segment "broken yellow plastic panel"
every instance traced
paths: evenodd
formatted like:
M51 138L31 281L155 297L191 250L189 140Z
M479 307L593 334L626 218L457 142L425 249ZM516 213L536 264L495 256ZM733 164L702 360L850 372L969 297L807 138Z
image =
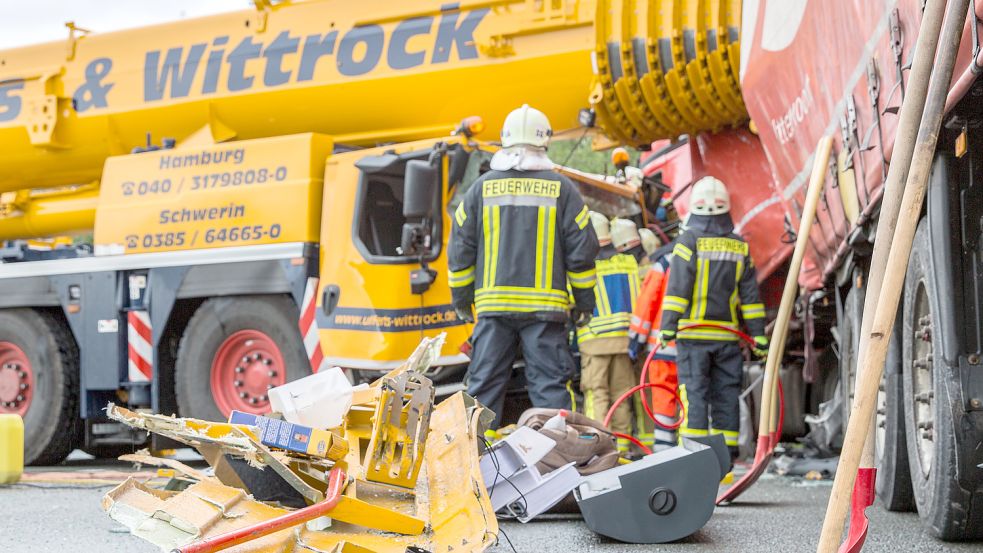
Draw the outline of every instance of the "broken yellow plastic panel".
M384 378L379 387L381 391L375 410L372 432L364 465L367 480L407 488L415 487L424 456L434 395L434 389L430 380L414 372L407 372Z
M478 455L479 421L484 411L459 393L435 406L429 425L430 431L424 456L425 471L411 490L365 481L360 461L361 451L357 444L367 441L372 432L373 408L354 406L345 423L345 436L353 445L344 464L349 480L341 500L329 514L330 525L304 524L269 535L239 546L236 550L257 553L296 553L313 551L403 553L412 547L436 553L486 550L496 542L498 527L480 472ZM107 514L138 536L166 550L280 516L289 511L251 499L244 490L208 479L199 481L180 493L158 491L131 479L106 494L102 504ZM132 414L131 423L146 415ZM152 424L163 423L153 415Z

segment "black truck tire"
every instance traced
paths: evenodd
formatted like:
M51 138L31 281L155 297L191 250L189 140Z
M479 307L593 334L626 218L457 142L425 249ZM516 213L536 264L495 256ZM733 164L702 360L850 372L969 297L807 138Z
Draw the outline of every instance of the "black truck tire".
M25 437L24 461L30 465L53 465L62 462L74 448L80 423L78 402L79 390L79 363L78 351L73 337L62 321L44 312L28 308L0 309L0 343L13 344L23 353L30 372L30 402L23 416Z
M885 364L884 373L878 395L875 435L876 496L887 511L902 512L913 511L915 506L909 466L905 428L905 419L902 374L902 315L899 313L890 342Z
M944 540L963 540L983 537L983 526L971 524L966 510L970 504L971 494L959 486L953 409L961 407L959 398L950 398L946 381L949 377L949 370L942 356L937 298L932 292L936 287L927 222L923 220L917 229L909 262L904 290L903 327L903 369L905 424L912 484L917 511L929 534Z
M311 374L311 368L300 334L298 323L299 309L287 296L273 295L257 296L234 296L209 299L202 303L190 320L180 340L175 367L175 399L181 416L217 421L227 420L230 409L247 410L257 413L269 412L269 403L258 389L266 390L267 385L279 385ZM220 361L227 345L243 332L253 336L263 345L254 353L247 351L245 355L251 358L255 354L261 357L245 366L244 379L255 376L256 381L243 387L258 386L257 391L239 402L229 394L237 369L222 368ZM261 364L267 361L271 376L267 381L262 381L263 375L254 375L258 369L266 370ZM223 390L212 390L217 374L221 377L223 370L230 378L220 379ZM247 347L248 341L239 346Z

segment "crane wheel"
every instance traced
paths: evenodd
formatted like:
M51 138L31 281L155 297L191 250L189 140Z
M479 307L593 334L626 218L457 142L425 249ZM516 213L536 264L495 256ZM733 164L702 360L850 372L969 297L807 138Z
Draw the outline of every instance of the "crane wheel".
M33 465L51 465L59 463L73 450L78 432L79 357L74 338L63 322L44 312L28 308L0 309L0 413L18 414L24 419L25 463Z
M190 320L179 345L175 369L175 396L181 416L210 420L226 420L232 410L261 414L270 413L267 389L310 375L311 370L299 331L297 306L286 296L240 296L209 299L200 306Z

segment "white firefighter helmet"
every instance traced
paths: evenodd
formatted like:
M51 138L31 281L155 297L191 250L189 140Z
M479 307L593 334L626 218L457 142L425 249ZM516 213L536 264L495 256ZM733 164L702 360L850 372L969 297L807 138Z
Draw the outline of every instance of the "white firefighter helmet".
M642 186L644 179L644 172L640 168L629 166L624 169L625 181L626 184L637 190Z
M600 245L603 246L610 244L612 239L611 234L610 223L608 219L604 214L590 210L589 214L591 222L597 236Z
M655 233L651 230L647 228L640 228L638 231L640 236L643 249L647 255L651 255L661 246L661 242Z
M548 145L552 132L549 120L543 112L542 112L525 104L519 108L514 110L506 117L501 134L502 148L507 148L522 145L544 148Z
M690 213L697 215L716 215L730 213L730 198L726 187L722 181L712 176L706 176L695 182L690 198Z
M642 244L638 229L635 223L628 219L616 218L611 223L611 232L612 242L616 250L623 252Z

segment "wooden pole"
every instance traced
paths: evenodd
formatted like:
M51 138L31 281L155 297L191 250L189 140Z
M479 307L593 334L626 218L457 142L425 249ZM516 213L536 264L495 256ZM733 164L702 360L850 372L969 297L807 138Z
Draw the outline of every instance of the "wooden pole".
M958 49L968 10L969 0L952 0L948 5L944 24L939 42L940 46L914 150L897 224L884 274L884 280L868 339L868 347L862 360L863 371L858 375L856 395L818 547L818 553L834 553L838 547L850 501L850 491L854 484L863 448L874 411L878 389L899 303L911 248L919 219L937 144L945 103Z
M946 0L929 0L924 11L915 48L914 61L900 113L894 148L881 202L870 269L867 279L856 371L859 380L862 368L860 361L865 359L871 329L883 282L892 240L897 226L904 186L910 168L921 117L924 109L934 59L937 48L946 5ZM860 468L874 468L874 417L872 417L860 464Z
M769 438L776 426L778 414L777 389L778 369L784 352L789 322L798 292L798 278L818 204L824 184L832 145L832 137L824 136L818 142L811 174L792 258L769 347L762 387L762 395L758 437L760 449L762 436Z

